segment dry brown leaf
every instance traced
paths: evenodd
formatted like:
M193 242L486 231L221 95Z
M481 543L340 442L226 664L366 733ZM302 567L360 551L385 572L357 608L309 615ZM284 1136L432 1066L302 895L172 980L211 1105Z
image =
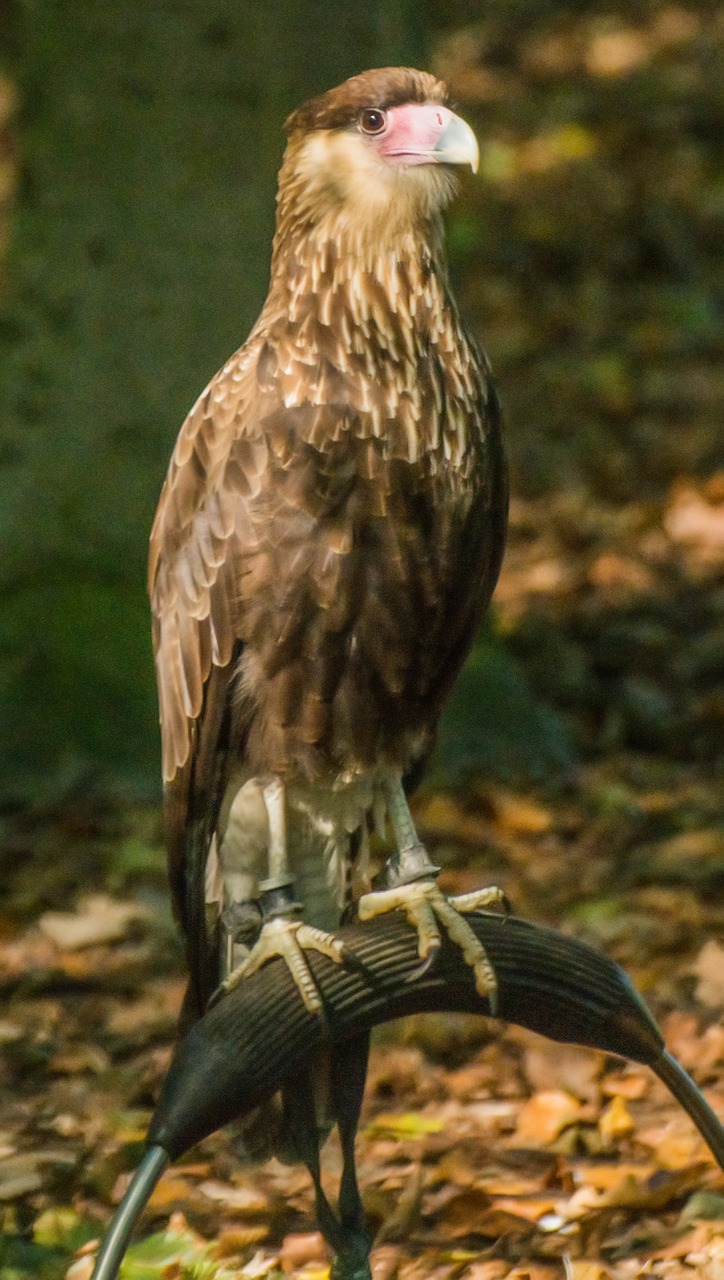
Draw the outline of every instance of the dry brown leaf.
M270 1199L256 1187L247 1185L236 1186L209 1179L199 1184L197 1190L208 1199L223 1204L224 1208L240 1214L258 1215L270 1212Z
M461 1101L488 1096L490 1091L490 1071L479 1064L473 1063L454 1070L445 1072L444 1079L446 1087L453 1097Z
M724 1280L724 1237L720 1227L718 1233L696 1250L687 1255L685 1259L686 1263L696 1269L696 1273L700 1280Z
M625 1069L619 1072L607 1073L601 1083L601 1089L604 1095L608 1097L619 1096L628 1101L635 1101L644 1097L650 1089L651 1083L651 1076L645 1072L632 1069Z
M212 1256L219 1260L237 1256L243 1252L250 1246L259 1244L270 1235L270 1227L267 1223L241 1225L225 1229L220 1232L212 1249Z
M287 1235L283 1240L279 1256L281 1266L285 1273L289 1274L311 1263L326 1263L329 1255L328 1247L320 1231L305 1233L295 1233Z
M148 918L148 908L136 902L118 902L103 894L94 894L81 899L77 911L72 913L45 912L38 921L39 929L62 950L75 950L120 940L127 934L130 924L134 921Z
M625 591L638 593L650 591L656 582L650 570L638 560L612 553L604 553L597 558L589 570L588 577L592 585L604 589L614 589L619 592Z
M598 1124L599 1131L604 1140L608 1143L613 1143L631 1134L635 1128L635 1123L627 1107L625 1100L620 1096L615 1096L600 1116Z
M613 1208L622 1208L644 1210L660 1210L701 1184L702 1168L698 1166L664 1175L657 1169L649 1176L643 1177L637 1167L628 1165L621 1167L619 1179L604 1189L599 1189L594 1185L585 1185L576 1190L569 1199L556 1203L556 1213L566 1220L580 1220L588 1215Z
M685 1115L675 1112L663 1120L650 1125L641 1125L636 1131L636 1141L652 1150L660 1167L668 1171L678 1171L713 1161L709 1148Z
M507 1273L506 1280L560 1280L560 1268L556 1267L548 1266L539 1263L533 1262L515 1268Z
M490 1177L486 1176L477 1180L476 1184L492 1196L497 1197L534 1195L543 1190L546 1180L544 1175L523 1177L523 1176L502 1175Z
M505 1197L496 1196L491 1208L497 1211L502 1211L527 1220L536 1224L542 1216L553 1211L556 1201L556 1197L517 1197L513 1196Z
M645 1184L656 1172L657 1165L653 1164L629 1164L617 1162L598 1165L581 1165L576 1172L577 1179L582 1183L595 1188L600 1191L609 1191L620 1185L622 1180L630 1178L635 1180L639 1184Z
M372 1251L370 1259L370 1265L372 1280L395 1280L403 1257L402 1249L398 1245L386 1244L388 1245L375 1246Z
M698 1223L693 1229L670 1244L654 1252L651 1256L651 1262L670 1260L683 1258L688 1254L699 1249L710 1239L712 1232L712 1223Z
M517 835L538 835L549 831L554 823L550 812L530 798L511 793L498 788L489 792L494 811L495 824L504 834Z
M171 1175L167 1175L162 1177L153 1192L148 1202L148 1207L153 1210L167 1209L175 1203L187 1204L191 1198L193 1191L192 1185L184 1178ZM173 1229L169 1223L169 1230Z
M94 1256L83 1256L74 1261L65 1273L65 1280L91 1280L95 1264Z
M488 1261L473 1262L463 1271L461 1280L503 1280L509 1273L508 1264L498 1259L492 1259Z
M435 1212L435 1221L438 1228L442 1228L453 1237L463 1236L479 1230L479 1224L491 1206L490 1198L482 1189L470 1187L456 1193L449 1197L443 1206Z
M603 1055L595 1051L568 1045L554 1044L536 1036L525 1050L524 1065L526 1077L534 1090L552 1090L561 1089L581 1100L597 1102L599 1098L599 1079L603 1065Z
M517 1141L523 1144L530 1143L545 1145L552 1143L564 1129L581 1118L582 1110L580 1103L571 1094L559 1089L541 1091L525 1103L519 1114L515 1137Z
M675 496L666 514L664 523L667 534L673 541L698 545L716 552L724 553L724 504L710 504L694 490L690 488L682 488Z
M567 1258L565 1268L566 1280L612 1280L611 1273L602 1263L596 1261L578 1260L571 1260Z
M535 1224L521 1214L498 1209L494 1205L484 1213L475 1223L470 1225L468 1229L470 1233L481 1234L496 1239L508 1236L516 1237L529 1235L535 1228ZM450 1235L461 1235L461 1231L451 1230Z
M422 806L417 806L416 811L420 825L427 836L453 838L465 843L479 844L487 842L490 834L489 825L486 820L479 815L468 811L458 804L454 797L446 794L435 794Z
M269 1253L259 1250L253 1256L239 1271L239 1276L247 1280L259 1280L273 1271L278 1269L278 1255L274 1253Z

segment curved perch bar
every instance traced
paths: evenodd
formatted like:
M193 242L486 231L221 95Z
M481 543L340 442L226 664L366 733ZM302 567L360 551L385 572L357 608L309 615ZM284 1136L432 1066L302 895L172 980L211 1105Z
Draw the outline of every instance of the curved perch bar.
M277 960L237 987L195 1025L175 1053L148 1135L149 1149L110 1228L93 1273L93 1280L114 1280L136 1220L167 1164L217 1129L243 1116L301 1071L313 1050L341 1043L383 1022L415 1012L458 1011L490 1015L489 1003L476 993L472 974L457 948L445 941L435 970L420 975L415 934L398 912L361 924L352 924L337 931L355 964L339 965L314 952L307 956L324 1001L325 1018L307 1012L286 966ZM466 917L485 947L498 977L498 1016L556 1040L591 1046L647 1065L667 1084L707 1141L718 1163L724 1170L724 1129L691 1079L666 1052L660 1032L623 970L609 959L580 941L521 920L482 913Z

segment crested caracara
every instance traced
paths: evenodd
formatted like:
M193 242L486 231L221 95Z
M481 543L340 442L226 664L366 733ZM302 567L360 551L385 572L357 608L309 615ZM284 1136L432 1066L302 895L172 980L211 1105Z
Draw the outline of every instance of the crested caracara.
M358 897L361 917L402 906L418 928L423 959L439 946L438 920L462 947L483 992L494 991L494 975L462 913L497 897L496 889L446 900L409 814L402 781L428 754L442 707L477 630L498 576L506 529L507 493L498 404L485 357L462 325L448 283L441 214L455 191L456 170L477 165L477 143L468 125L447 107L445 85L428 73L393 67L366 72L303 105L287 119L268 297L251 335L211 381L186 418L175 447L151 535L149 578L163 743L163 768L172 890L188 946L191 975L185 1018L198 1016L221 981L228 987L273 954L285 954L309 1007L319 1003L303 951L314 946L341 960L341 944L330 934L348 897ZM390 826L396 847L381 887L371 891L366 879L368 831Z

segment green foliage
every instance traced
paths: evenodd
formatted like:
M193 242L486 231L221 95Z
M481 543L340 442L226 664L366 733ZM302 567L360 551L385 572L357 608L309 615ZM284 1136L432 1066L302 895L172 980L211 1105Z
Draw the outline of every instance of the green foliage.
M441 722L433 768L434 778L449 781L471 772L488 774L507 782L524 779L532 783L570 780L575 762L572 745L559 719L534 699L523 671L511 657L491 623L484 628L454 690Z
M46 1211L34 1222L31 1239L7 1231L0 1240L0 1280L62 1280L74 1252L88 1241L96 1237L100 1228L97 1221L84 1221L72 1208L53 1208Z
M127 1253L120 1270L120 1280L159 1280L171 1264L178 1265L183 1280L231 1280L236 1271L232 1271L214 1261L212 1257L213 1247L188 1230L168 1230L151 1236L132 1246Z

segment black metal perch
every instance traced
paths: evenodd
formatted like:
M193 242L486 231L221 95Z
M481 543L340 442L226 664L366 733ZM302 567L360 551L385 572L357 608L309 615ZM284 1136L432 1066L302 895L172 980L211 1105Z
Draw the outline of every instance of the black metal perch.
M356 964L339 966L316 952L307 956L324 1001L325 1018L307 1012L284 962L273 961L210 1009L177 1048L149 1130L146 1154L111 1224L97 1260L92 1280L115 1280L134 1226L166 1166L207 1135L244 1115L291 1081L285 1096L298 1102L297 1131L300 1156L308 1165L315 1181L321 1228L338 1253L336 1276L367 1276L369 1242L364 1231L354 1171L353 1143L366 1061L347 1096L344 1127L338 1110L345 1163L340 1199L341 1219L337 1219L320 1191L316 1135L312 1138L304 1103L310 1081L305 1067L314 1051L332 1046L342 1056L353 1042L361 1046L372 1026L415 1012L454 1011L490 1014L488 1002L476 993L471 972L457 948L445 941L435 970L420 975L415 933L397 912L363 924L351 924L338 931ZM589 946L554 931L517 919L481 913L466 917L485 947L498 977L498 1017L533 1030L555 1040L591 1046L649 1066L684 1107L724 1170L724 1128L690 1077L666 1051L660 1031L622 969Z

